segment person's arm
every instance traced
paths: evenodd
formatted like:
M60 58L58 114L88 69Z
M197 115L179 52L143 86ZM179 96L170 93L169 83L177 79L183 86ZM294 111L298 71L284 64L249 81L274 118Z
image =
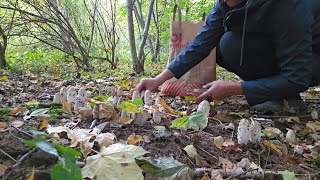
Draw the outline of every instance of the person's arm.
M275 29L274 37L276 56L280 73L277 75L252 81L247 81L242 83L243 94L245 95L247 100L250 105L254 105L273 99L280 99L297 95L301 92L305 91L309 86L312 74L312 32L313 16L312 16L308 1L280 1L275 3L281 3L276 7L277 9L273 12L277 12L280 14L276 14L274 19Z
M225 7L221 4L222 0L218 0L214 8L208 16L206 23L192 42L169 64L167 68L172 72L177 79L178 79L182 76L193 67L195 66L208 56L212 50L216 46L224 32L223 23L223 19L226 13Z

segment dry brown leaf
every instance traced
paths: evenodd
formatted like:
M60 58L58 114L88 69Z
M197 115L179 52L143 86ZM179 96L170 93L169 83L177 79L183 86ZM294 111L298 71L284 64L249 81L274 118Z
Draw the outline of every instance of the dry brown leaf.
M72 112L70 104L65 100L63 99L62 98L61 102L63 109L65 112L72 115Z
M6 171L9 167L3 164L0 164L0 176L4 175Z
M209 178L208 174L206 174L200 179L203 180L210 180L210 176Z
M320 148L320 139L319 141L315 142L315 146L319 146Z
M165 109L166 112L172 114L173 115L177 115L177 113L175 113L175 111L166 103L164 99L160 98L159 97L160 102L160 106L161 104Z
M235 144L233 140L232 139L228 139L224 141L222 145L223 147L234 146Z
M93 88L95 85L96 84L92 81L88 83L84 86L87 88Z
M134 119L131 118L127 116L123 117L122 116L119 120L119 123L124 124L131 124L132 123Z
M37 128L38 130L42 130L46 128L47 128L47 127L49 124L48 120L45 118L41 118L40 121L41 121Z
M10 125L15 127L18 128L23 127L21 126L25 123L22 121L16 120L12 122L11 123Z
M101 105L99 111L99 119L109 120L113 120L116 117L117 113L115 109L111 106L105 105Z
M296 122L294 123L300 123L301 122L299 117L288 117L284 119L286 122L292 123Z
M128 144L131 145L135 145L144 139L143 138L141 135L137 135L133 134L129 136L128 139Z
M281 156L283 154L280 149L278 149L276 145L271 142L271 141L266 140L262 142L264 146L275 151L277 154Z
M223 137L221 136L217 136L219 137L214 137L214 142L215 146L219 149L222 149L223 147L224 142L225 142Z
M115 135L114 135L110 133L101 133L103 134L99 134L96 138L96 142L97 141L100 147L100 148L104 146L105 147L107 147L113 144L115 137L116 139Z
M320 121L316 121L314 122L309 122L306 124L306 128L308 128L312 130L314 132L320 131Z
M90 108L81 108L79 111L80 119L83 120L92 120L93 118L93 110Z
M35 168L33 167L31 175L26 179L28 180L34 180L35 174Z
M25 111L25 108L19 107L17 107L13 109L9 112L9 115L14 116L16 116L21 113Z
M0 122L0 132L4 132L8 125L6 122Z
M299 164L301 160L300 161L299 157L288 155L284 155L284 158L285 162L292 164Z

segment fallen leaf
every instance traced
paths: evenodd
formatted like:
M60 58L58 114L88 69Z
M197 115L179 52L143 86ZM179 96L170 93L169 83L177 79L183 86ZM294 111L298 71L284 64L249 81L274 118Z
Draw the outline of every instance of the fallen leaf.
M210 103L210 105L215 106L220 106L225 103L223 102L225 101L215 100L214 100L214 101Z
M8 127L8 124L5 122L0 122L0 132L4 132L7 127Z
M123 117L122 116L119 120L119 123L122 124L131 124L132 123L134 119L131 118L127 116Z
M101 105L99 111L99 119L112 120L116 117L117 113L113 106L109 105Z
M169 177L179 177L180 175L184 175L183 179L182 177L177 179L189 180L193 180L195 178L190 178L190 176L193 177L193 173L183 172L184 168L186 168L186 165L179 162L173 158L171 157L161 157L157 158L151 157L140 157L136 159L137 163L143 170L147 175L155 177L165 178L169 180L170 178L166 178ZM175 179L177 178L173 178L171 179Z
M316 121L314 122L308 122L306 125L306 127L310 129L314 132L316 132L320 131L320 121Z
M131 145L135 145L144 139L143 138L141 135L137 135L133 134L129 136L128 139L128 144Z
M37 102L39 101L34 100L27 102L26 101L25 105L30 106L37 106L41 103Z
M203 159L205 158L203 158L199 155L197 151L193 145L189 145L184 148L184 149L189 157L195 160L196 162L196 166L201 167L206 167L211 166Z
M186 116L179 118L173 121L170 127L181 128L185 128L187 127L188 119L189 121L189 116Z
M222 145L223 147L234 146L235 144L233 140L232 139L228 139L224 141Z
M262 142L264 146L275 151L277 154L281 156L283 154L280 149L277 148L276 145L271 142L271 141L266 140Z
M287 170L286 171L278 172L283 175L283 179L286 180L297 180L297 178L295 176L294 172L291 172Z
M209 174L205 174L201 179L202 180L210 180L209 176L207 175Z
M21 113L25 111L25 108L19 107L17 107L13 109L9 112L9 115L14 116L16 116Z
M234 120L239 120L246 116L248 116L248 112L242 112L244 113L238 112L240 113L230 112L224 111L220 111L214 116L217 120L218 118L221 122L228 123L236 121Z
M117 106L121 109L126 112L131 113L137 113L141 112L141 109L139 109L139 105L138 105L131 101L123 101Z
M18 128L23 127L21 126L25 123L22 121L16 120L12 122L11 123L10 125L15 127Z
M240 144L236 144L234 145L230 145L225 148L224 149L225 152L232 153L237 153L242 152L242 149L240 148Z
M284 121L291 123L295 122L296 123L301 123L300 118L298 117L288 117L283 119L286 120Z
M159 97L160 103L160 105L164 107L166 112L173 115L177 115L177 113L175 113L174 109L171 108L165 101L165 100Z
M167 138L173 135L174 134L173 131L168 128L167 128L164 126L156 126L154 127L155 131L154 129L153 134L156 138L162 139L160 138Z
M33 117L41 117L39 116L44 117L50 117L50 116L46 114L50 109L51 108L45 108L41 109L38 109L34 111L29 115L24 116L24 120L28 120Z
M144 178L142 173L142 169L136 164L135 158L142 156L148 152L141 147L130 145L126 145L118 143L119 144L114 144L108 147L102 147L102 148L99 154L87 157L86 161L86 165L82 169L82 174L83 178L87 178L99 180L117 180L132 179L143 180Z
M72 112L70 104L65 100L63 99L62 98L61 102L64 112L65 112L72 115Z
M49 124L48 120L44 118L41 118L40 122L41 121L37 128L37 130L42 130L46 128L47 128L47 127Z
M96 138L96 140L98 143L101 149L101 147L107 147L113 144L116 137L114 137L116 136L110 133L101 133L103 134L98 134Z
M93 88L95 85L96 84L92 81L88 83L84 86L87 88Z
M204 112L200 111L196 112L195 112L190 115L188 121L187 127L194 130L198 131L206 128L208 123L208 118L206 117L205 116Z
M6 171L9 167L3 164L0 164L0 176L4 175Z
M222 149L223 148L224 138L221 136L217 136L219 137L214 137L214 142L215 146L219 149Z
M278 136L280 137L284 137L284 135L282 131L277 128L271 127L266 127L266 128L262 130L262 134L267 137L271 137L270 138Z
M287 154L283 156L285 157L284 158L285 162L292 164L299 164L301 160L300 159L299 157L293 156Z
M219 157L219 163L223 169L232 169L236 168L236 165L229 160L225 158Z
M28 180L34 180L35 174L35 168L33 167L31 175L26 179Z

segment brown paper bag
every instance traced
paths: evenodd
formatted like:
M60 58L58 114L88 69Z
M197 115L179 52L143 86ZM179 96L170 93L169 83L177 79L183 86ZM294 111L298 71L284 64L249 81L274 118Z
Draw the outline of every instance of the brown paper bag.
M169 80L162 85L161 92L164 94L175 96L185 96L185 90L188 89L200 88L203 85L216 80L216 51L217 50L213 49L209 56L200 63L194 67L179 79L173 78ZM173 20L171 24L170 44L169 49L169 53L168 64L193 40L201 28L205 23L204 19L201 21L186 22L182 21L181 13L181 9L176 5L174 8L173 16ZM176 22L176 12L178 12L179 19Z

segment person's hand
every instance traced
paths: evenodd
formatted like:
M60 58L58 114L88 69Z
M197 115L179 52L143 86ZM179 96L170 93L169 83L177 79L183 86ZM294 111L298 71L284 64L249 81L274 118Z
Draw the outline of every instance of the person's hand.
M220 80L219 80L209 83L202 87L209 89L203 93L199 96L197 100L200 101L201 101L208 97L211 97L216 100L222 100L229 97L233 95L240 95L242 94L242 90L241 83L239 82L228 82Z
M136 87L135 90L136 90L140 93L141 91L146 90L154 91L163 83L159 82L159 79L157 78L143 78Z

